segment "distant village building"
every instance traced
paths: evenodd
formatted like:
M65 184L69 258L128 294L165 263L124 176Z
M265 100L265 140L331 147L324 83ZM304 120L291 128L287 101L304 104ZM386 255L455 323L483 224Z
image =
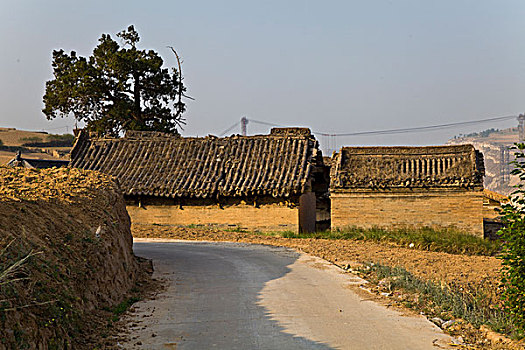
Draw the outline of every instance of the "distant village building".
M70 161L66 160L56 159L37 159L22 157L21 151L18 151L13 159L9 161L6 165L12 167L37 168L37 169L57 167L67 167Z
M329 227L328 170L324 165L317 141L308 128L274 128L269 135L218 137L185 137L157 132L127 132L124 138L100 138L81 131L71 154L71 166L111 174L117 179L127 200L129 213L133 223L183 225L200 224L235 225L254 230L276 230L309 231Z
M454 227L462 231L483 237L483 186L484 164L482 154L471 145L453 146L409 147L344 147L332 159L330 192L331 206L331 223L333 230L351 226L369 228L374 227L391 228L414 227Z

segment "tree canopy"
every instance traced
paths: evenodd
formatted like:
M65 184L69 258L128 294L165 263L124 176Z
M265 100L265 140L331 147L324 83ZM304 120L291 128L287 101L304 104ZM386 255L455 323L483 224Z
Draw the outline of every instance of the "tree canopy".
M136 46L140 39L139 35L132 25L117 35L123 43L118 43L108 34L103 34L93 52L88 58L77 55L75 50L68 54L62 50L54 50L52 63L54 79L46 82L46 89L43 97L44 107L43 112L49 120L59 117L66 117L72 115L79 121L84 121L88 130L110 135L117 135L124 130L143 130L176 133L184 122L182 114L185 110L185 105L182 101L185 89L183 84L179 58L173 49L179 63L178 68L163 68L163 59L153 50L139 50Z

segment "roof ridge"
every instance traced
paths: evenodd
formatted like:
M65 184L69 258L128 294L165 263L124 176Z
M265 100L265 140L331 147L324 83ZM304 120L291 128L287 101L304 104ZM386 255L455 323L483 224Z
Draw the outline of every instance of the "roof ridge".
M301 139L314 138L309 128L273 128L270 134L242 135L237 134L221 137L210 134L206 136L183 136L179 134L173 134L161 132L149 131L127 131L123 137L108 136L82 130L77 139L83 138L95 141L148 141L152 140L163 141L170 141L175 139L188 140L208 140L212 139L217 141L222 140L236 139L285 138L294 138Z
M77 142L72 166L106 172L117 177L126 194L135 195L148 195L179 198L190 197L241 196L264 195L279 197L295 195L304 189L309 167L302 165L312 163L311 156L318 147L314 135L296 134L284 130L278 134L243 136L237 135L221 138L215 136L197 137L185 137L163 133L145 132L132 132L121 138L94 137L83 133Z

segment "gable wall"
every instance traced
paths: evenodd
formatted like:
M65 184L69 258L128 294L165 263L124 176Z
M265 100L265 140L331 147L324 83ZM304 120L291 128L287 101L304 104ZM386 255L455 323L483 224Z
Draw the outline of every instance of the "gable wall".
M379 227L387 229L409 227L422 227L427 226L437 228L453 227L470 234L483 237L483 196L481 190L437 190L373 191L361 190L363 191L339 191L331 194L331 221L332 229L336 229L351 226L366 228Z

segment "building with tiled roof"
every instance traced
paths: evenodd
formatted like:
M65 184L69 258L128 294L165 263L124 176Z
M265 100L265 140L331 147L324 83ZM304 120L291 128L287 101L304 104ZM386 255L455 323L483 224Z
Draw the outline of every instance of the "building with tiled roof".
M111 174L117 179L128 201L128 211L134 223L178 224L182 225L201 224L236 225L250 229L277 230L313 231L320 222L329 220L329 206L321 201L327 202L328 176L317 141L306 128L274 128L269 135L219 137L184 137L156 132L127 132L124 138L111 138L97 137L84 132L80 134L71 153L71 166Z
M331 221L332 228L342 228L347 226L396 228L407 227L453 227L471 234L483 236L483 177L484 173L483 156L470 145L452 146L406 147L343 147L332 159L330 177Z
M69 160L57 159L38 159L23 157L20 151L18 151L13 159L6 163L7 166L12 167L21 167L35 169L39 169L57 167L57 168L62 167L67 167L69 163Z

